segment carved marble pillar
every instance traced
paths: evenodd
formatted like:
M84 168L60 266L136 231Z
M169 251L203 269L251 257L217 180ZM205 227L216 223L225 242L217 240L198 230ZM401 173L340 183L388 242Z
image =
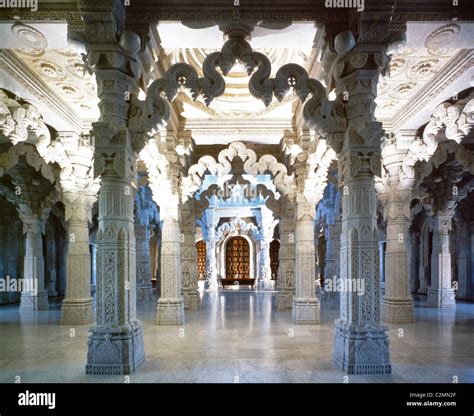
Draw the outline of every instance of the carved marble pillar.
M381 176L380 139L384 133L381 125L374 117L376 91L379 74L388 63L385 47L379 43L383 41L379 33L387 33L390 12L388 8L376 23L366 25L371 12L361 14L358 42L347 31L336 36L338 55L333 67L337 94L345 113L346 125L342 133L343 122L337 133L332 133L330 141L336 150L341 170L340 177L342 188L342 213L340 259L340 278L344 288L340 295L340 318L336 320L333 358L336 366L351 374L385 374L391 372L387 328L380 323L380 264L374 175ZM372 37L374 28L377 28L377 38ZM348 44L349 39L354 40L352 45Z
M427 277L427 273L430 262L431 261L429 257L428 250L428 246L429 244L428 239L430 238L430 234L425 232L421 232L419 240L420 242L420 249L419 253L420 257L420 261L418 265L419 285L419 289L418 287L417 293L426 295L428 278ZM428 227L427 223L425 226Z
M270 288L271 286L271 273L270 250L270 243L272 239L272 228L273 216L271 211L264 205L261 210L259 241L259 253L258 276L258 284L259 289Z
M469 274L470 268L470 240L468 230L468 224L461 220L458 222L457 233L456 233L458 244L459 252L457 260L457 267L458 287L455 293L457 299L467 299L468 293L468 285L470 278Z
M165 208L162 220L161 271L161 296L158 301L157 308L157 324L162 325L180 325L184 323L184 301L181 292L181 284L182 274L180 252L180 229L177 215L170 215ZM178 211L176 206L173 211Z
M190 309L199 309L199 304L198 284L197 261L196 238L196 223L194 209L192 203L192 199L183 205L181 217L181 256L182 278L182 292L184 300L184 307Z
M142 224L139 218L136 218L135 223L136 246L137 286L137 301L146 301L152 299L153 295L151 280L152 274L150 263L150 257L149 240L150 236L149 225L148 223Z
M452 278L451 257L449 241L452 228L452 221L453 213L452 209L447 208L436 211L433 221L433 247L431 259L431 269L432 273L431 280L431 284L427 291L427 303L429 307L448 308L455 307L455 295L451 282Z
M414 322L413 300L410 293L409 282L409 254L410 246L409 241L410 209L411 195L410 191L393 190L390 194L386 207L387 233L387 242L385 254L385 294L382 300L382 306L381 313L383 321L393 323L401 323Z
M416 293L420 285L419 278L420 253L420 235L417 231L410 234L410 274L410 293Z
M303 200L297 201L296 210L295 245L295 282L296 292L293 299L292 318L294 323L301 324L315 324L319 323L319 313L320 305L315 293L316 286L315 265L314 230L314 225L313 221L315 214L315 206Z
M62 305L62 316L61 323L67 325L84 325L93 322L93 300L91 296L91 260L89 246L89 236L88 221L91 215L91 204L89 203L85 194L81 193L75 195L68 195L65 200L65 218L68 223L67 279L66 292L66 296Z
M24 261L23 282L24 286L21 295L20 310L46 310L49 308L48 299L48 294L45 288L44 267L45 267L43 249L43 241L44 221L35 216L26 218L22 218L23 224L23 231L26 235L25 242L25 252Z
M270 245L270 239L267 235L263 235L259 241L259 249L258 286L261 289L268 287L271 282L271 276L270 257L269 253Z
M161 262L162 244L161 237L162 233L161 226L162 228L162 224L160 221L160 226L156 228L156 232L158 233L157 240L157 249L158 253L157 258L157 264L155 278L156 276L156 292L159 298L161 295Z
M100 120L92 125L95 140L94 159L94 177L100 176L101 184L98 200L98 228L96 238L97 250L96 265L97 269L96 306L96 324L91 330L88 346L86 374L129 374L137 369L145 359L142 327L136 316L136 244L134 228L134 203L136 188L136 165L137 153L143 144L143 137L136 132L132 134L129 124L130 96L138 94L138 83L142 70L141 62L136 58L141 46L140 36L125 29L125 5L120 1L112 0L99 4L92 0L82 0L78 6L86 28L82 34L87 43L87 64L96 76L99 101Z
M101 186L99 194L99 208L98 229L96 238L97 248L96 324L91 331L86 372L90 374L128 374L136 369L144 360L143 336L140 322L136 319L136 254L133 211L134 199L134 189L127 173L129 168L128 163L122 170L117 163L120 159L116 156L105 160L105 166L101 179ZM134 163L133 158L129 163Z
M52 228L51 233L46 232L44 237L46 241L46 253L47 258L45 258L46 268L49 278L48 289L47 287L49 297L55 297L58 295L57 286L57 276L58 272L56 269L56 256L58 256L58 248L56 236L54 234L54 228Z
M279 226L280 230L280 240L279 259L278 278L277 282L278 286L277 307L278 310L284 310L292 307L294 290L295 290L295 241L294 212L292 208L290 212L286 210L282 213Z
M159 219L157 207L153 199L151 189L147 186L141 186L136 194L135 203L135 222L136 248L137 282L137 300L142 301L146 301L153 298L152 277L150 249L150 225L153 220L156 223Z
M331 279L338 278L339 274L339 262L340 244L341 222L337 220L332 224L328 224L325 230L326 242L326 253L325 276L326 280Z
M209 291L213 292L218 290L217 264L216 253L216 226L214 222L213 213L207 210L205 214L205 227L203 230L204 235L206 244L206 287Z
M470 241L470 273L468 281L467 289L468 295L467 295L469 300L474 300L474 221L470 221L469 223Z

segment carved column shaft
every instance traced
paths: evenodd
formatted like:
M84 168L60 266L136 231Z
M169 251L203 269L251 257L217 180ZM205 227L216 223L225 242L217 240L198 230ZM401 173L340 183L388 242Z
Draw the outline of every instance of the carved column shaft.
M468 293L469 274L470 266L470 244L468 230L468 224L464 222L460 222L457 228L457 237L459 250L458 257L458 266L457 271L458 283L458 287L456 291L456 298L461 299L467 299Z
M48 294L45 288L45 281L44 270L45 264L43 250L43 221L38 218L28 218L23 221L23 230L26 235L25 242L24 271L23 270L24 284L21 296L20 310L44 310L49 308L48 301Z
M393 195L394 200L390 200L386 209L388 210L387 221L387 243L385 255L385 295L382 300L382 319L386 322L398 323L413 322L414 320L413 301L410 293L409 284L409 249L410 249L408 228L410 221L409 215L411 198L407 194L406 198L398 198L403 191L398 191L396 196Z
M269 253L270 243L268 235L262 237L262 238L259 242L259 277L258 286L263 289L268 283L271 279L271 268L270 257Z
M314 324L319 323L319 302L315 295L315 263L314 230L313 219L315 212L315 208L313 204L305 202L297 202L297 214L295 234L295 285L296 291L293 303L292 317L294 322L300 324Z
M341 222L336 220L334 224L328 224L326 230L326 254L325 275L325 279L331 279L338 278L339 272L339 264L340 242L341 226Z
M470 244L469 242L470 250L470 274L468 280L467 290L468 294L468 299L470 300L474 300L474 222L470 222L469 224L470 238Z
M217 267L216 252L216 232L214 222L212 215L206 222L206 285L209 291L217 291L218 289Z
M428 305L432 307L447 308L455 307L455 296L451 281L452 279L452 268L450 246L450 230L452 230L452 220L453 212L450 210L440 210L435 215L433 222L433 241L431 261L431 269L432 273L431 280L431 284L427 291L428 298L427 299Z
M195 242L195 234L192 230L184 229L181 247L182 280L182 290L184 301L184 307L190 309L198 309L199 307L198 285L197 262L197 252Z
M295 288L295 284L294 280L295 276L295 260L294 219L283 217L280 220L280 240L279 259L278 278L277 282L278 286L277 309L282 310L287 309L292 307L293 296Z
M371 42L358 44L349 52L342 55L335 65L336 93L348 100L344 105L347 121L347 127L343 135L336 135L342 142L338 151L339 164L342 168L341 183L343 187L342 198L342 217L340 257L340 276L343 287L340 296L340 317L335 323L335 338L333 356L335 364L343 370L351 374L390 373L389 341L386 333L387 328L380 324L380 264L376 215L376 200L374 175L380 175L381 160L380 139L383 134L381 123L376 122L374 117L376 88L380 71L387 63L384 46ZM358 38L363 39L365 35L362 30ZM379 25L383 27L386 21L380 21Z
M179 223L177 219L171 216L164 216L162 220L162 235L161 258L161 296L158 301L157 310L157 324L164 325L179 325L184 323L184 302L181 293L181 280L182 276L180 254L180 232Z
M68 231L67 274L66 297L63 302L62 309L62 323L68 325L83 325L93 322L93 300L91 296L90 280L91 262L89 247L89 236L88 221L90 208L85 195L79 194L75 200L66 202L66 213L65 217L69 224Z
M118 176L108 163L102 176L101 188L99 194L99 212L97 238L97 252L96 325L93 329L89 342L88 362L85 372L95 374L128 374L136 369L144 360L143 337L140 324L136 317L136 283L135 242L133 213L134 193L131 182Z
M139 222L135 222L136 248L137 281L137 300L144 301L151 299L153 296L151 280L152 274L150 262L150 248L149 244L150 234L148 223L142 224Z

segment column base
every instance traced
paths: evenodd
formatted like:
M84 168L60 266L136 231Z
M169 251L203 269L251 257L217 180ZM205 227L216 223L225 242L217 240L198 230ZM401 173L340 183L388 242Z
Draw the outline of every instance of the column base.
M295 324L318 324L320 321L320 311L319 302L317 298L293 298L292 309L292 319Z
M389 347L389 339L386 333L387 329L384 325L369 325L364 329L359 329L344 325L340 320L335 320L335 335L333 357L335 365L343 371L349 374L391 374L391 369Z
M189 290L183 290L182 292L184 303L184 308L194 310L199 309L199 295L198 290L194 290L193 289Z
M32 311L35 310L49 310L48 293L45 291L34 294L30 292L21 293L20 306L20 310Z
M264 279L259 281L257 286L259 290L271 290L275 287L273 287L274 284L272 280L270 279Z
M282 289L278 291L278 293L276 301L277 310L286 310L292 308L293 298L293 294L291 290Z
M206 280L205 287L206 290L210 292L217 292L219 287L217 280L211 280L213 281Z
M66 325L84 325L92 323L94 320L94 310L93 301L92 297L87 299L64 299L61 310L62 316L61 320L61 324Z
M167 299L159 298L157 305L157 325L179 325L184 324L184 303L183 298L177 299Z
M88 351L86 369L86 374L103 375L122 375L129 374L135 371L145 360L143 336L141 325L138 321L135 325L117 329L96 327L91 330L92 334L89 338L88 345Z
M381 303L381 317L383 322L390 323L411 323L415 322L414 315L414 310L413 301L411 298L401 299L391 299L383 297Z
M455 291L452 289L433 289L429 288L427 291L427 307L446 308L455 308L456 306L455 295Z
M151 284L148 284L150 285L137 286L136 291L137 297L137 301L147 301L153 299L153 289Z

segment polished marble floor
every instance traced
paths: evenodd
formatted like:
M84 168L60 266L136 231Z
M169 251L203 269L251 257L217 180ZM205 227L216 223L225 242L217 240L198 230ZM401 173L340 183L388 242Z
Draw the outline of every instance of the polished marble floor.
M389 325L393 375L351 376L346 380L344 373L334 367L331 359L333 323L338 314L338 304L333 300L323 298L321 305L321 325L301 326L292 324L289 312L276 311L273 305L276 293L229 289L218 293L202 295L202 308L198 311L186 311L186 324L179 326L155 326L156 302L150 301L139 306L138 314L144 325L146 361L136 374L131 375L130 382L325 382L333 383L352 382L418 382L429 383L474 382L474 304L459 303L454 311L442 311L426 307L423 298L416 301L416 324ZM88 326L72 328L60 325L60 303L50 305L50 310L34 313L20 313L17 305L0 307L0 382L125 382L124 376L93 376L85 374L84 369L86 359Z

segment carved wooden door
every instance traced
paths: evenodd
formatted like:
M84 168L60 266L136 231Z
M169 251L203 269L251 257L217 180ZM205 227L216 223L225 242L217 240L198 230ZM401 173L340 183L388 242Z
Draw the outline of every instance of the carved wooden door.
M206 245L205 241L201 240L196 243L197 257L197 267L198 279L201 280L205 280L206 278Z
M226 277L229 278L246 279L250 278L250 249L249 244L245 238L237 236L238 237L232 237L227 241L226 250Z

